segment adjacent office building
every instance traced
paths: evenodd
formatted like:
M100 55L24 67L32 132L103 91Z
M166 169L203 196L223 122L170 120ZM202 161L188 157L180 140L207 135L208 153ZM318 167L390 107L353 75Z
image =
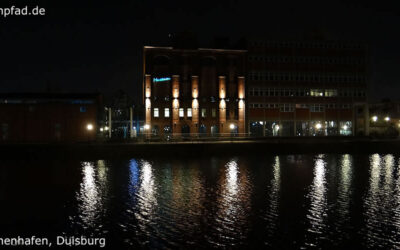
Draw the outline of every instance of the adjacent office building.
M249 131L252 135L265 136L303 136L326 135L347 135L368 134L368 122L367 93L370 77L368 51L366 46L359 43L327 41L271 41L255 40L248 43L247 66L247 85L248 121Z
M246 51L242 50L207 49L179 49L171 47L155 47L145 46L143 54L143 99L145 107L145 128L148 134L159 135L219 135L244 134L246 130L245 72L246 56Z

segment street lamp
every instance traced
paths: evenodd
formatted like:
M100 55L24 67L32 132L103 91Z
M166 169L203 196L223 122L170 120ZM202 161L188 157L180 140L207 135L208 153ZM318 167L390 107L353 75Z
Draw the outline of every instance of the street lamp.
M390 117L388 116L384 118L386 122L387 120L387 122L390 121Z
M104 129L102 128L100 128L100 132L103 132Z
M93 131L93 125L89 123L88 125L87 123L87 130L91 131L92 129Z
M234 124L230 124L230 128L232 131L235 127L235 125Z
M346 126L345 124L343 127L343 130L347 130L348 128L347 124Z
M373 122L377 122L378 118L377 116L373 116L372 119Z
M321 123L317 123L315 126L315 128L319 130L319 129L323 128L322 127Z
M149 124L145 124L144 127L145 131L146 130L150 129L150 125Z
M106 131L108 131L109 129L106 125L104 129Z

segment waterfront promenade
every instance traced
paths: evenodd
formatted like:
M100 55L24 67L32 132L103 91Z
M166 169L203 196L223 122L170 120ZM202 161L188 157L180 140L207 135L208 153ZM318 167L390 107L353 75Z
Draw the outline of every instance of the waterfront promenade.
M400 146L400 139L375 139L364 137L322 137L290 138L278 137L276 138L256 138L252 139L246 138L222 138L213 141L205 140L160 141L123 142L113 141L103 142L71 143L67 144L63 143L5 144L0 144L0 153L2 158L30 158L45 157L68 158L72 157L83 158L109 158L147 156L165 156L170 157L179 156L202 155L243 154L287 154L310 153L395 153L399 152Z

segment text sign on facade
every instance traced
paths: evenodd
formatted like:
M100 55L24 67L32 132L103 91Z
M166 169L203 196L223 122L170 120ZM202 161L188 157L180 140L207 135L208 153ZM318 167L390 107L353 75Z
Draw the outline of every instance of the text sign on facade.
M158 82L169 81L172 79L169 77L163 77L161 78L153 78L153 82Z

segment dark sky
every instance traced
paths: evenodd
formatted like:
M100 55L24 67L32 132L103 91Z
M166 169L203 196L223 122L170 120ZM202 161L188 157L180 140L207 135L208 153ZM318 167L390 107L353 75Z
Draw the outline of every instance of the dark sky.
M110 1L106 3L99 1L67 1L61 0L37 1L29 0L30 6L39 6L46 9L46 16L16 16L0 17L0 55L1 61L0 92L21 91L44 91L48 86L52 89L62 91L89 92L98 90L109 96L121 88L133 97L140 96L141 76L141 58L142 46L168 41L168 35L188 30L196 34L201 43L208 44L216 36L227 36L233 41L241 37L261 37L273 39L296 37L311 30L321 30L331 39L355 40L365 42L370 45L373 75L373 86L370 92L373 98L387 97L398 100L400 88L400 13L394 1L369 5L360 1L243 1L207 1L154 1L148 0ZM0 7L25 7L24 1L7 1L1 0Z

